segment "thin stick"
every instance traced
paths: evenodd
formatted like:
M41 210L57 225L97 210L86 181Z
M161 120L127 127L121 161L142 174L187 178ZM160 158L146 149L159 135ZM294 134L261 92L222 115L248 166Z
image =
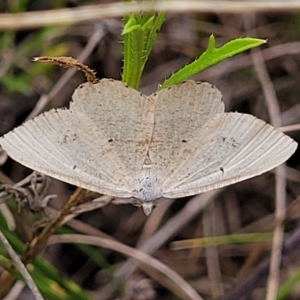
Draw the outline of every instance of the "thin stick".
M44 248L49 238L61 224L66 216L70 213L71 209L81 202L86 192L86 191L80 188L77 188L73 195L70 197L61 210L58 217L49 224L38 237L31 241L25 252L23 259L24 263L26 264L32 261Z
M211 294L212 299L217 299L219 296L224 295L224 290L222 281L222 277L220 269L219 255L218 250L216 246L210 246L205 248L206 263ZM205 237L214 236L216 235L215 225L216 221L215 208L214 202L212 202L203 213L203 218L202 222L203 226L203 232Z
M126 2L97 5L82 6L75 8L58 9L45 11L17 13L8 13L0 14L0 30L12 30L34 28L50 26L77 24L81 22L93 22L101 19L119 17L129 14L134 13L157 11L184 12L201 12L218 14L225 13L276 12L282 13L289 11L295 12L300 9L300 4L299 0L280 1L277 0L265 2L260 0L236 1L221 0L217 1L173 0L160 1ZM43 16L41 19L41 13Z
M295 125L290 125L279 127L280 128L277 128L283 132L299 131L300 129L300 124L293 124Z
M0 233L0 239L4 247L15 264L17 268L22 275L25 281L32 292L35 299L37 300L41 300L45 299L43 298L35 284L26 268L19 257L11 246L2 232L1 230Z
M277 291L278 287L281 257L281 251L283 243L283 234L285 211L286 211L285 200L286 197L285 192L286 179L285 178L285 171L284 164L276 168L276 194L275 203L276 201L275 218L276 222L275 224L273 241L271 255L270 270L267 288L266 300L272 300L276 298ZM281 124L281 115L277 98L262 56L261 51L252 51L252 57L254 64L256 70L263 89L272 125L278 128Z
M171 269L156 259L145 253L113 240L97 237L78 234L63 234L61 235L52 236L49 241L49 244L56 243L80 243L100 246L101 247L111 249L119 252L133 259L142 264L141 269L144 266L150 267L164 275L173 282L173 286L178 286L177 291L184 292L186 297L193 300L204 300L184 279Z
M54 105L55 104L55 100L59 94L62 88L63 89L70 79L74 74L76 70L74 69L69 69L63 74L59 80L55 83L50 92L46 95L42 95L34 108L31 113L27 116L26 120L31 119L40 113L48 103L51 99ZM101 22L100 24L96 24L93 33L89 39L87 44L83 49L77 59L83 62L90 56L92 52L102 39L107 32L106 26L105 22Z
M163 245L172 237L177 233L181 231L188 223L190 221L198 215L214 197L223 191L225 189L218 189L196 196L187 203L184 208L169 220L152 236L147 240L142 243L137 249L144 252L144 253L151 254L153 253ZM133 260L129 260L121 266L115 273L116 278L124 279L130 275L136 269L136 265L131 261ZM110 298L110 295L114 292L114 288L111 283L109 283L97 292L97 299L101 299L104 300Z

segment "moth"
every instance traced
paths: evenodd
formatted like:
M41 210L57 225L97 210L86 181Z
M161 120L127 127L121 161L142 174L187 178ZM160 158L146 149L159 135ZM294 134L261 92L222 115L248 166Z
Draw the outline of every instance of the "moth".
M225 113L221 93L212 84L190 81L182 83L146 96L119 81L108 79L103 79L98 82L86 82L75 89L69 109L53 109L25 123L0 138L0 144L10 157L29 168L74 185L96 192L122 198L125 202L142 206L145 214L149 215L154 207L165 198L173 199L193 195L232 184L261 174L283 163L293 154L297 147L297 142L265 122L251 115L234 112Z

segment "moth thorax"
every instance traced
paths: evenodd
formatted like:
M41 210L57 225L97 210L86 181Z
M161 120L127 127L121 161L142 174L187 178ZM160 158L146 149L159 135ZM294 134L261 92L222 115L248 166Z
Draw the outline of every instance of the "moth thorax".
M139 176L136 183L136 188L135 193L137 194L136 197L137 198L143 201L151 201L155 200L161 196L161 193L159 187L159 182L158 178L154 175L151 169L147 168L143 168L143 170Z

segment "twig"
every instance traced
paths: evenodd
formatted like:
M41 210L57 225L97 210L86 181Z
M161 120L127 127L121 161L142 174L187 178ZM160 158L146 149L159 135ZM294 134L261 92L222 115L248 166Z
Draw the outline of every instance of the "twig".
M35 107L25 120L31 119L40 113L50 100L55 98L63 88L64 88L66 84L75 73L77 71L74 69L68 69L61 77L48 94L41 96ZM104 21L99 24L95 24L94 32L90 38L87 44L82 51L78 57L78 61L84 62L105 35L107 31L106 32Z
M44 248L49 238L61 224L66 216L70 213L71 209L81 202L86 192L86 191L80 188L77 188L73 195L70 197L61 210L58 217L49 224L38 237L31 241L31 242L27 248L23 257L23 260L26 264L32 261Z
M19 257L9 243L4 235L0 229L0 239L4 247L15 264L17 268L22 275L25 281L32 292L35 299L38 300L43 300L43 298L36 286L29 273Z
M279 127L280 128L277 128L283 132L299 131L300 129L300 124L293 124L295 125L290 125Z
M181 231L190 221L198 215L200 211L204 209L209 202L220 193L225 189L220 189L212 191L197 196L190 200L181 211L174 216L151 237L141 245L137 249L144 252L144 253L151 254L153 253L163 245L173 236L177 233ZM120 268L116 272L115 276L120 279L125 278L131 274L136 268L135 264L130 260L129 260ZM97 299L101 299L104 300L109 298L114 289L111 284L106 284L97 294Z
M160 1L126 2L97 5L84 6L68 9L59 9L44 11L32 12L0 14L0 30L12 30L34 28L49 26L66 25L83 22L89 22L106 18L120 17L132 13L137 13L141 11L147 12L154 11L187 12L223 13L268 12L279 12L290 11L294 12L300 9L300 3L298 0L280 1L269 1L266 3L259 0L237 1L220 0L218 1L172 0ZM43 16L41 19L41 13Z
M14 300L19 299L21 294L23 290L26 285L23 281L17 281L14 285L10 290L8 293L2 300Z
M275 200L276 204L275 215L275 223L274 234L271 255L270 273L267 288L266 300L274 300L276 296L278 286L279 278L281 254L281 250L283 242L283 232L285 212L286 208L285 203L286 199L285 188L286 184L285 173L285 169L283 165L276 168L276 195ZM277 98L271 81L268 74L261 52L258 50L252 52L252 57L254 64L256 70L263 89L272 125L278 128L281 124L281 115Z
M254 289L262 285L265 281L267 277L270 263L270 257L268 257L258 265L244 278L239 280L239 284L237 285L225 295L217 300L231 300L235 299L242 300L248 299ZM299 227L286 241L283 246L282 251L282 256L281 267L291 265L293 261L292 256L299 253L300 229ZM247 291L247 293L244 292Z
M86 191L78 187L74 194L70 197L61 210L57 218L56 218L46 227L44 229L41 234L37 237L28 245L24 255L22 256L22 260L25 265L29 263L38 255L39 255L44 248L49 238L61 224L66 216L69 215L71 209L75 206L82 201L83 196L85 195ZM0 299L12 284L14 282L14 278L11 274L7 272L2 272L0 280Z
M221 278L221 274L219 261L219 257L218 250L216 246L205 247L205 252L207 265L209 284L210 282L210 287L212 299L215 299L220 296L224 294L224 291ZM215 228L215 224L216 220L214 203L212 202L204 212L203 215L203 232L205 237L214 236L216 235Z
M49 244L58 243L80 243L100 246L101 247L111 249L119 252L127 256L128 256L142 264L155 270L158 271L172 281L176 288L177 292L181 291L184 292L185 296L193 300L203 300L203 298L180 276L171 269L156 259L140 251L113 240L97 237L83 235L77 234L65 234L61 235L52 236L49 241ZM143 265L139 267L143 269Z

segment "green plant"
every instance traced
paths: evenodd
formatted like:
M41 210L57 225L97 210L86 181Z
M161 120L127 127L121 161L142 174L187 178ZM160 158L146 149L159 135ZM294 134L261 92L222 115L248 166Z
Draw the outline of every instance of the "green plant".
M138 88L143 70L152 48L158 31L161 27L165 19L165 13L159 13L157 14L146 14L132 15L124 17L124 28L122 33L123 35L124 51L123 66L122 81L126 83L130 86L136 89ZM179 83L187 79L191 76L215 64L242 52L261 45L267 41L256 38L238 38L228 42L224 45L218 48L215 47L215 39L212 34L209 38L207 49L197 58L192 62L188 64L181 69L175 72L161 84L160 89Z

